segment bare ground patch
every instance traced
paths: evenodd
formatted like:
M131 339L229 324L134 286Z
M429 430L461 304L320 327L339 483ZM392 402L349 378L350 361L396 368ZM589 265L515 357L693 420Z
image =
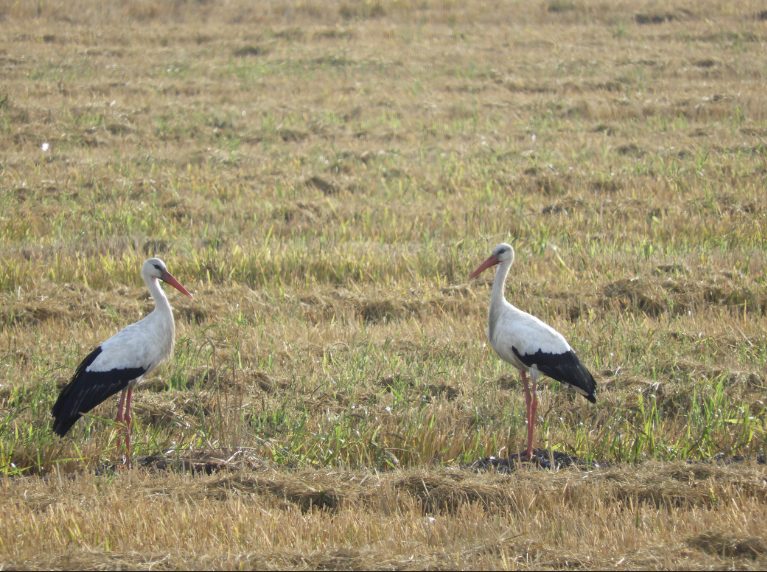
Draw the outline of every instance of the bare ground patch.
M622 279L608 284L604 286L605 305L618 304L621 309L636 310L652 316L663 314L681 314L693 311L699 311L707 306L719 306L736 311L750 311L762 315L767 311L767 294L757 284L749 284L745 277L737 277L725 274L704 279L695 280L681 274L673 277L662 277L666 272L665 267L658 267L659 271L654 277L645 276ZM670 267L673 272L678 267Z

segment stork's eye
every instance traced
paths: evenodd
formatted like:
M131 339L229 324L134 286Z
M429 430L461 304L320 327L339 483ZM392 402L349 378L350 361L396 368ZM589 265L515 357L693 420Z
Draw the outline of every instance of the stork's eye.
M156 263L153 264L153 265L158 271L162 271L162 269L160 265Z

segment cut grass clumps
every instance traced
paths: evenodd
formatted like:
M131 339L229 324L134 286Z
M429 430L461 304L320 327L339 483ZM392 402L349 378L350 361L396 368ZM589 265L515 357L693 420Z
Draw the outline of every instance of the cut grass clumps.
M706 282L686 279L664 278L645 278L635 277L620 280L607 284L604 289L606 303L617 303L621 309L639 311L652 316L663 314L681 314L701 311L707 306L720 306L735 314L752 313L763 316L767 310L767 297L760 286L756 285L750 288L744 285L750 280L745 276L710 277Z
M762 538L756 537L751 537L739 538L731 534L716 531L703 533L686 541L687 545L712 555L718 556L722 558L744 558L756 559L767 554L767 544Z
M103 6L92 0L50 0L0 7L3 78L0 96L0 488L0 568L573 568L766 568L766 554L728 546L765 535L764 458L767 453L767 378L765 186L764 24L759 3L611 3L595 0L547 0L537 3L425 2L272 2L257 9L245 0ZM138 272L145 257L161 256L195 299L168 292L177 326L174 356L134 392L134 471L121 470L115 397L91 411L61 440L50 431L50 407L78 364L94 346L153 309ZM513 244L518 255L505 292L510 301L561 331L598 381L596 405L551 380L541 380L534 464L517 462L527 432L519 373L493 353L486 336L491 274L469 281L468 274L502 240ZM727 531L708 551L685 541Z

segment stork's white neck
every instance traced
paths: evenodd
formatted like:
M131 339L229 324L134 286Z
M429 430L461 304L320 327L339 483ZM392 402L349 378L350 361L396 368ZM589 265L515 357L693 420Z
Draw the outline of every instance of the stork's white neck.
M505 284L511 265L513 261L510 259L499 263L495 276L492 290L491 301L491 305L502 305L502 303L505 299L504 292L505 288Z
M167 314L172 318L172 310L168 299L159 283L159 278L144 276L144 280L149 291L155 303L155 310Z
M506 279L513 261L512 259L500 262L497 268L493 284L490 304L489 309L489 329L491 337L499 318L504 311L508 311L509 307L514 308L506 301L504 293Z

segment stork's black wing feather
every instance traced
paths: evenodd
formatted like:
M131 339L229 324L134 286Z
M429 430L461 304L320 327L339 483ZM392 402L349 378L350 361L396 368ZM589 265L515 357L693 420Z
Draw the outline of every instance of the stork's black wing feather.
M100 345L81 362L71 380L61 391L58 398L51 411L54 418L53 431L63 437L80 417L111 396L126 388L131 381L141 376L147 371L143 368L135 368L115 369L107 371L87 371L88 368L102 351Z
M596 383L592 375L572 350L559 354L546 353L540 350L533 354L521 354L516 348L512 347L514 354L528 367L535 365L540 372L560 382L571 385L586 397L592 403L596 403Z

